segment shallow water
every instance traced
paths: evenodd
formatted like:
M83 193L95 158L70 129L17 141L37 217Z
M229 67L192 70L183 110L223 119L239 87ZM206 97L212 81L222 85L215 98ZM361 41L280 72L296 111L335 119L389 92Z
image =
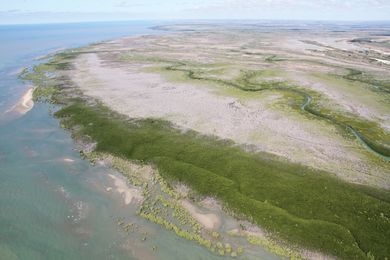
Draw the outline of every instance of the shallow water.
M93 166L81 159L69 134L59 127L59 122L49 114L49 104L35 104L32 110L20 117L10 117L2 113L8 109L19 99L27 88L17 77L17 72L23 67L39 62L33 59L60 48L78 47L89 43L126 35L152 33L146 28L152 24L145 22L135 23L106 23L58 25L0 26L0 190L0 259L210 259L219 258L197 244L177 237L174 233L137 216L135 206L125 205L120 195L114 191L107 192L106 188L113 185L112 180L107 174L118 174L103 166ZM118 226L118 218L134 223L136 228L127 233ZM260 250L254 253L264 259L275 259L272 254Z

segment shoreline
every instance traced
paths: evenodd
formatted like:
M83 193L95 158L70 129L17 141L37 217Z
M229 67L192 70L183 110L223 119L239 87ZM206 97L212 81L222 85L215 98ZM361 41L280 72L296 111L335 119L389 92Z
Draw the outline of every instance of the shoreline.
M92 103L97 102L92 99L88 99L90 100L87 102L85 99L84 101L88 103L89 102L90 103ZM152 215L146 215L150 217L150 219L153 219ZM61 122L64 122L64 119L62 119ZM77 112L74 114L72 115L77 115ZM209 221L208 224L206 226L211 223ZM189 207L191 208L189 209L195 209L193 208ZM113 122L115 122L114 120ZM126 194L125 196L127 196ZM210 224L209 226L211 226ZM60 117L61 119L61 116ZM195 215L196 217L196 214Z
M256 225L247 220L235 217L229 212L223 209L219 201L211 197L207 198L182 184L174 184L165 180L154 166L146 165L118 158L110 154L92 152L87 150L84 154L86 159L92 162L108 166L121 174L121 178L109 173L109 178L114 182L114 186L106 186L105 192L118 192L125 206L134 205L141 205L139 212L140 216L169 230L173 230L177 236L196 242L210 250L214 254L222 256L230 256L234 258L239 256L250 257L257 249L279 257L288 257L292 259L310 259L310 256L320 256L324 259L334 259L319 253L296 247L292 247L274 239ZM160 210L155 211L157 201L161 202L164 208L170 208L175 212L172 216L165 219L167 211L160 215ZM176 217L185 227L173 224ZM126 232L130 227L122 223L118 223ZM203 210L209 210L212 206L213 213L204 213ZM195 234L187 231L188 228L196 230ZM156 195L150 190L161 190ZM148 205L148 200L154 201L152 205ZM246 242L242 245L242 239ZM122 180L122 176L127 179Z

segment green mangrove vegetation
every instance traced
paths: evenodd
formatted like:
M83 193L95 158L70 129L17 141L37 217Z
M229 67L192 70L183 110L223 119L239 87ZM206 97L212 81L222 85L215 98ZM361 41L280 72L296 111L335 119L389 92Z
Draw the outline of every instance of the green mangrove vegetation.
M292 260L305 259L304 257L303 257L297 252L293 250L287 245L281 245L280 242L278 243L270 239L266 239L257 235L245 233L239 233L230 231L228 234L233 237L237 236L241 236L246 238L246 239L250 244L257 245L267 248L269 251L281 256L285 256ZM237 252L238 252L242 251L238 247Z
M54 96L60 95L60 89L64 90L63 89L66 84L66 80L59 77L54 73L63 70L67 70L71 68L70 60L78 54L72 50L62 53L57 54L49 59L46 63L42 63L35 66L31 69L25 68L23 70L19 75L19 78L31 82L35 87L33 94L33 101L48 102L55 103Z
M317 171L298 165L286 162L266 153L250 154L237 147L232 147L229 142L201 136L194 132L183 133L175 129L167 122L153 119L139 120L125 120L101 105L90 106L81 101L74 101L56 113L66 128L78 128L80 133L89 136L97 142L96 150L132 160L150 163L156 166L162 176L167 179L183 182L189 185L201 194L216 197L225 203L228 208L245 216L277 237L290 243L344 258L366 259L369 254L382 259L390 255L390 193L383 191L347 183L333 177L328 173Z

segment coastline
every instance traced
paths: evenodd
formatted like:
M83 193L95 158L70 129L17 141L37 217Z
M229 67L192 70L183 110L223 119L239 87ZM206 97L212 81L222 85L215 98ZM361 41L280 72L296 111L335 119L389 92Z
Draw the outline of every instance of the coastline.
M52 113L61 107L41 97L40 101L34 100L34 107L23 116L16 112L10 112L0 118L0 150L1 199L4 210L0 210L0 231L2 238L0 249L0 258L37 259L130 259L154 259L159 258L170 259L170 255L182 259L216 259L220 258L201 246L176 236L174 232L169 231L139 216L136 207L130 204L126 207L121 196L117 192L106 193L106 184L114 187L108 173L121 177L118 172L107 167L98 165L94 166L88 161L81 158L70 133L62 129ZM97 41L119 37L123 35L146 33L146 29L134 30L133 21L118 29L117 24L109 27L105 23L99 24L99 31L92 31L82 25L40 25L36 32L31 26L20 26L18 30L3 30L1 46L6 58L1 60L0 103L2 109L1 114L21 100L29 85L39 86L28 80L24 81L15 74L19 68L28 68L32 70L35 65L48 62L48 60L35 61L34 58L61 47L68 48L82 46ZM132 229L127 232L117 224L118 219L133 224ZM33 96L40 96L40 91L34 92ZM148 24L141 23L142 28Z
M176 235L205 247L213 253L220 256L241 257L252 259L258 259L257 250L264 251L264 257L269 258L270 254L276 256L269 259L279 259L279 257L288 257L292 259L309 259L314 256L324 259L334 259L317 252L290 245L275 239L243 216L238 217L226 208L222 207L220 202L214 198L204 196L189 188L181 183L171 182L163 178L155 167L135 161L122 159L110 154L89 151L88 144L81 144L88 149L82 154L93 163L105 165L121 173L126 180L111 174L109 176L114 182L114 186L107 186L106 192L116 192L121 195L124 206L140 206L139 215L148 220L176 233ZM127 232L132 227L122 222L117 223ZM209 211L211 206L212 213L203 213Z
M30 94L32 99L32 92L31 90L31 94L28 93L24 94L28 96L27 97L22 99L22 106L25 107L29 104L29 96ZM195 218L196 220L196 214L194 214L193 210L194 208L190 206L189 208L187 204L187 207L183 207L186 208L191 213L192 210L192 214ZM87 98L88 99L83 101L94 103L95 101ZM128 196L126 193L125 198L125 202L128 202L129 201ZM210 222L211 221L207 221L206 228L207 226L211 227ZM224 252L228 252L229 250L228 248L224 248ZM64 100L65 99L61 99L62 103ZM201 222L203 221L199 221L199 219L198 218L198 222ZM85 99L85 97L80 97L83 98ZM58 98L57 102L59 100ZM149 217L151 216L149 215L148 215ZM64 97L59 97L62 98ZM215 225L215 220L214 223ZM64 94L63 92L62 94ZM129 203L125 203L127 204ZM205 221L204 223L206 223ZM65 95L66 97L66 94ZM130 200L131 202L131 199Z

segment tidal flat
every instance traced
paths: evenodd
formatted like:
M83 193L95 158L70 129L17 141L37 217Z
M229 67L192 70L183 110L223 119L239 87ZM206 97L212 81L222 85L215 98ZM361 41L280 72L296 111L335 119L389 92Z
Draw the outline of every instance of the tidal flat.
M206 25L166 26L167 34L129 37L66 51L53 56L49 62L22 73L22 77L33 82L36 88L34 99L63 105L55 115L61 120L62 126L71 130L75 138L86 143L89 149L81 153L89 159L95 161L119 158L120 164L133 163L139 167L151 167L149 179L125 173L138 171L122 169L133 184L142 188L144 199L140 207L140 215L173 231L178 235L195 241L220 255L239 256L244 249L228 239L240 234L278 254L293 258L384 259L390 255L390 210L389 125L390 103L389 92L390 70L387 64L376 60L389 59L382 51L389 39L385 37L372 36L375 44L366 52L367 45L355 40L377 32L378 28L371 28L372 32L350 28L345 32L314 28L299 30L274 27L270 29L246 25L236 26ZM263 236L255 240L244 224L226 231L225 236L209 230L203 224L193 207L185 204L189 201L202 201L206 198L214 198L228 215L259 227ZM183 194L175 188L183 184L190 190Z

